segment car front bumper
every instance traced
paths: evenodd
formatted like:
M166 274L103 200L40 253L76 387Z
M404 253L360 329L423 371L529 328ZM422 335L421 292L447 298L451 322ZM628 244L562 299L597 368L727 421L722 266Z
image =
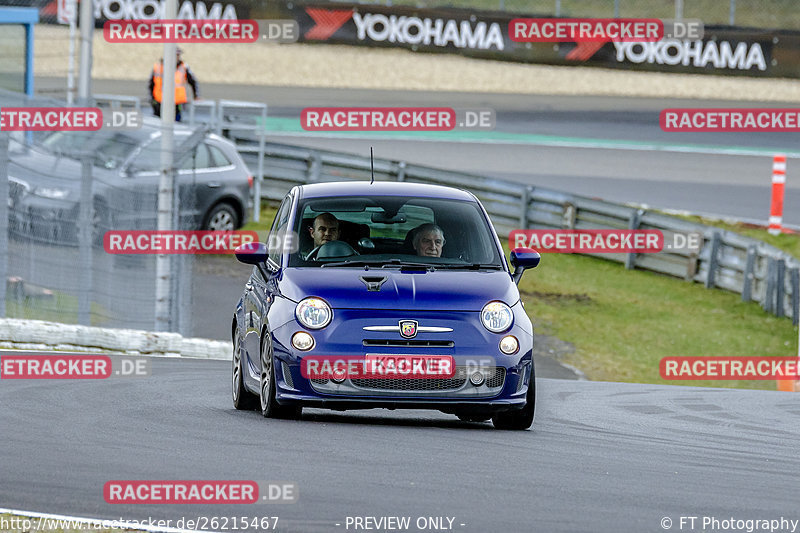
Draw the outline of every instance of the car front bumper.
M532 357L533 336L516 327L503 334L514 334L520 342L520 350L512 356L496 353L496 342L467 345L456 344L457 349L414 349L412 355L451 355L456 368L455 376L447 378L416 378L404 377L360 379L348 378L339 384L327 379L307 379L301 370L303 358L315 354L298 352L289 347L290 337L297 327L285 327L272 332L277 386L276 397L279 403L335 409L362 409L377 408L400 409L435 409L451 413L464 411L492 413L519 408L525 406L528 389L535 376ZM375 354L389 355L408 354L411 350L404 348L369 349L359 345L349 347L338 345L334 354L326 351L326 355L358 357ZM484 382L476 386L469 379L475 371L484 373Z

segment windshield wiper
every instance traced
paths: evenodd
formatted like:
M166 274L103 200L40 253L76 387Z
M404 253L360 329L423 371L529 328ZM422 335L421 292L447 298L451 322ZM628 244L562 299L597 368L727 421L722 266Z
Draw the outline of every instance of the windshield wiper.
M457 269L478 270L487 269L494 270L498 270L502 269L502 265L495 264L473 263L471 264L447 264L437 265L438 268L443 269Z
M390 259L388 260L360 260L344 261L328 263L323 263L320 267L353 266L379 266L380 268L393 267L422 267L433 270L439 266L430 263L412 262L406 261L399 259Z

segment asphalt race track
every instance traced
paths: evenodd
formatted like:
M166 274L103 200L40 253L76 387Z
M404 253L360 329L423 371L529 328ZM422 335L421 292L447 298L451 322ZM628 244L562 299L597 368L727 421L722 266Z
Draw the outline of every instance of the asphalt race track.
M266 420L259 413L235 411L230 398L230 362L154 358L151 377L98 380L0 380L0 436L0 506L22 510L111 519L178 521L182 518L279 516L277 532L344 532L347 517L440 517L453 518L453 530L467 532L652 532L681 529L680 517L800 520L796 494L800 459L800 405L791 393L596 382L538 378L536 417L532 431L500 432L487 423L467 423L439 412L370 410L341 413L307 408L300 421ZM461 143L458 139L349 139L275 134L270 140L366 154L373 145L378 156L467 171L614 200L763 220L768 216L771 151L789 151L785 220L800 225L800 164L797 134L700 134L675 137L658 129L658 111L666 107L736 107L744 103L587 97L555 97L217 86L202 86L206 97L270 102L270 117L295 118L303 107L315 105L434 105L490 107L497 111L498 133L527 135L518 142ZM282 505L114 505L104 502L103 487L108 480L247 480L297 483L300 501ZM240 265L223 271L203 270L195 278L195 336L222 338L249 269ZM95 82L95 92L142 95L145 90L128 82Z
M500 432L485 424L463 422L438 412L377 410L340 413L306 409L301 421L266 420L257 412L235 412L229 396L229 362L155 359L151 377L101 380L0 381L0 424L3 436L3 459L0 463L0 502L8 508L111 519L171 519L222 516L279 516L278 532L343 532L347 516L410 516L455 516L453 530L468 532L662 532L661 520L669 516L676 531L680 516L750 519L797 519L798 438L800 434L800 407L790 393L539 379L536 420L532 432ZM293 481L299 486L299 502L281 505L112 505L103 501L103 484L116 479Z

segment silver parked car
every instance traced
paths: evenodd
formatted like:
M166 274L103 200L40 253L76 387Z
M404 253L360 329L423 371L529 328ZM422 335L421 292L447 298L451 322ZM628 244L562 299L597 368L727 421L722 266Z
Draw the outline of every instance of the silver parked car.
M15 142L10 144L9 185L10 224L13 231L40 240L63 243L76 243L80 210L83 161L89 160L92 170L92 223L97 242L108 229L156 229L158 188L160 179L161 151L160 121L147 117L141 129L125 131L103 129L95 132L53 132L30 146ZM193 137L193 130L176 125L174 162L180 214L176 220L180 229L235 230L247 221L253 177L232 143L212 132Z

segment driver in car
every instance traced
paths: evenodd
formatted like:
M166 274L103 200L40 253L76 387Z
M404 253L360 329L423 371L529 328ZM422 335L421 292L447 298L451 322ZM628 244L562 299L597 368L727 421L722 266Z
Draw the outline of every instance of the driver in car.
M326 212L315 217L312 226L308 229L313 240L313 249L315 250L320 246L329 242L335 241L339 239L339 221L333 214Z
M446 242L441 228L435 224L431 223L420 225L413 238L413 247L418 256L437 257L441 257L442 250L443 246Z

